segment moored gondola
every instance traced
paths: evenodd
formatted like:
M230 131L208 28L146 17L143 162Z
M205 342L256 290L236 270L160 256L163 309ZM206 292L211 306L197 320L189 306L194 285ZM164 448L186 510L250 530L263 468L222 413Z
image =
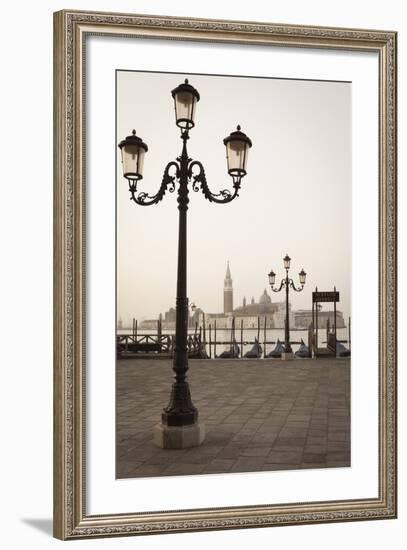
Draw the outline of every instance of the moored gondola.
M191 359L208 359L209 357L208 352L207 354L205 343L201 342L196 349L189 351L188 356Z
M251 349L245 354L245 358L260 358L262 354L262 348L259 342L258 342L257 338L255 338L255 342Z
M284 345L278 338L275 348L266 356L269 358L281 358L281 354L284 353L285 349Z
M238 358L240 353L240 349L238 345L235 340L234 340L229 350L227 350L223 351L220 355L216 355L216 358L227 359L231 359Z
M301 343L299 349L295 352L295 356L301 358L308 358L310 357L310 353L309 348L304 342L302 338L301 340Z
M344 346L341 342L336 342L336 356L339 357L350 357L351 353L349 349Z

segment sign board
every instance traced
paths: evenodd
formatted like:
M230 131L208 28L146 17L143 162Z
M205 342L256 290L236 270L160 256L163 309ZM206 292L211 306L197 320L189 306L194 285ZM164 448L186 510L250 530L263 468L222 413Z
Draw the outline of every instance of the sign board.
M313 300L314 304L316 302L339 302L339 291L325 291L319 292L321 291L316 291L312 293Z

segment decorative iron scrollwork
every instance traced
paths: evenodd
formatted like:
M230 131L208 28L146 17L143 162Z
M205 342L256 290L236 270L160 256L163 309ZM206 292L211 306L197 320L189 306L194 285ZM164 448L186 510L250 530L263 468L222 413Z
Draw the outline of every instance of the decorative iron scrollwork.
M188 167L188 176L189 180L192 180L192 187L195 192L201 190L203 193L205 198L211 202L222 204L228 203L238 196L238 192L240 188L240 181L234 181L234 191L232 192L226 189L222 190L215 194L209 188L207 182L204 168L201 162L197 161L191 161ZM194 174L194 168L198 167L199 171Z
M168 163L164 171L161 185L156 195L151 196L145 192L141 192L137 195L137 181L129 181L129 188L131 195L130 199L143 206L147 206L156 204L162 200L167 190L172 194L175 190L175 180L180 178L179 177L180 168L177 162L173 161ZM171 167L175 169L175 174L171 177L170 172Z

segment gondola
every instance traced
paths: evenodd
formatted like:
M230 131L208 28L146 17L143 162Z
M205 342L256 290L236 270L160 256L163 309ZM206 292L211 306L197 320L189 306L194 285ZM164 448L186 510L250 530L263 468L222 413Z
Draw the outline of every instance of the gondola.
M278 338L276 345L276 347L266 356L269 358L281 358L281 354L284 353L285 349L284 345Z
M309 347L305 344L303 340L301 338L301 343L299 349L295 352L295 356L301 358L309 358L310 356Z
M205 345L206 344L202 343L198 346L198 349L196 349L188 353L188 357L191 359L208 359L209 357L208 353L206 351Z
M350 357L351 353L349 349L344 346L341 342L336 342L336 356L339 357Z
M247 358L260 358L262 354L262 348L260 344L257 339L258 338L255 338L255 342L251 349L246 353L244 357Z
M216 358L227 359L229 359L238 358L240 353L240 349L236 342L234 340L229 350L224 350L221 354L216 356Z

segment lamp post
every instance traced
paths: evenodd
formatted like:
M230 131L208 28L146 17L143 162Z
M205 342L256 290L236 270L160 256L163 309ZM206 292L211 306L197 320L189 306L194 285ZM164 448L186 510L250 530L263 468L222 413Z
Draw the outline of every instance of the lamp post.
M189 183L195 192L201 190L205 198L211 202L222 204L228 203L237 198L242 179L246 174L248 150L252 145L251 140L241 131L240 126L223 140L226 150L228 172L233 182L233 191L222 190L214 194L208 186L203 165L199 161L189 158L187 148L189 133L195 124L194 120L197 103L200 99L200 93L186 80L170 92L174 100L176 125L181 129L182 150L180 156L166 165L164 172L162 182L157 194L150 196L147 192L137 192L137 184L143 177L144 158L148 148L141 138L137 136L135 130L118 145L121 150L124 177L128 180L131 199L140 206L154 205L161 201L167 190L174 193L176 180L178 184L178 197L179 221L175 343L173 365L175 376L168 405L162 412L161 423L154 428L154 442L159 446L165 448L185 448L201 444L204 438L204 426L198 422L198 411L192 402L189 385L187 380L188 362L187 337L188 319L187 276L187 219Z
M289 273L291 259L287 254L283 259L286 276L281 281L280 287L278 289L274 288L275 280L276 275L272 269L268 275L270 285L273 292L280 292L284 286L285 287L286 297L286 307L285 330L285 351L282 355L282 359L290 359L293 355L290 342L289 323L289 289L291 288L297 292L301 292L303 289L305 284L306 276L304 269L301 270L299 274L299 280L302 288L296 288L293 279L289 278L288 271Z

